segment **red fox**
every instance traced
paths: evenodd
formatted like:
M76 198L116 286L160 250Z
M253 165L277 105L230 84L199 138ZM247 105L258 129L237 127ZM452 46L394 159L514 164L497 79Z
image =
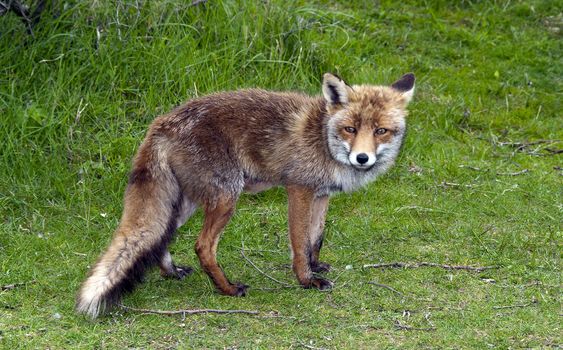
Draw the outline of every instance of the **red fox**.
M234 212L237 200L243 191L256 192L280 185L287 188L289 232L293 271L302 287L323 290L332 288L332 282L315 274L328 271L331 266L318 260L323 241L323 232L329 197L332 193L353 191L371 181L391 167L400 150L406 128L407 105L413 97L415 77L409 72L390 86L349 85L335 75L325 73L322 84L322 96L313 97L298 93L271 92L257 89L218 93L191 100L168 114L155 119L136 155L125 194L123 215L109 247L92 268L77 296L76 310L94 318L116 303L140 281L148 267L158 264L162 275L180 279L189 274L193 269L175 265L167 248L174 233L200 206L204 212L204 225L194 247L202 268L209 276L220 293L232 296L245 296L248 286L230 282L215 259L220 236Z

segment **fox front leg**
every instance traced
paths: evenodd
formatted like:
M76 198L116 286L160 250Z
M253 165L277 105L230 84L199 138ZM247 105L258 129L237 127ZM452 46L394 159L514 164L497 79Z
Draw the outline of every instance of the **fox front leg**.
M306 288L316 288L320 290L326 290L332 288L332 282L326 279L314 276L311 267L311 259L313 255L313 248L311 244L310 237L311 228L315 195L313 191L307 187L296 185L287 185L288 201L289 234L290 238L293 260L293 270L300 284Z

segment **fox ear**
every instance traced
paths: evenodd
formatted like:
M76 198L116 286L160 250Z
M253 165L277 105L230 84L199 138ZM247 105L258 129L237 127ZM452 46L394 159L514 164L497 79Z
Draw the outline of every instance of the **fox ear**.
M346 83L339 77L333 74L329 73L325 73L323 77L322 91L325 98L329 104L338 105L348 104L348 87Z
M413 73L407 73L398 80L391 85L391 87L399 92L404 96L407 103L411 101L414 93L415 83L415 77Z

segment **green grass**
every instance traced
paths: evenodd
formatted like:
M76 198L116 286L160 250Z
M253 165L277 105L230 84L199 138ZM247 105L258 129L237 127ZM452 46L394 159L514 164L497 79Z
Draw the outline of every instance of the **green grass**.
M24 282L15 288L0 291L0 348L335 348L561 348L561 287L562 215L561 156L547 151L563 148L561 32L561 1L356 1L339 3L324 1L211 1L191 8L186 1L57 2L49 8L31 37L13 14L0 17L0 286ZM328 214L326 243L321 256L335 268L327 275L337 283L330 293L299 289L264 290L279 287L241 259L241 245L252 262L277 279L293 284L286 232L286 196L282 188L244 197L219 246L219 260L230 278L253 286L247 298L220 297L200 269L181 282L162 279L154 269L124 304L132 307L158 309L210 308L260 310L260 316L224 315L164 316L118 311L93 322L73 312L74 296L89 267L106 246L118 222L130 161L152 119L195 95L252 86L319 93L322 72L336 72L352 83L389 83L410 70L417 75L417 89L409 118L409 134L396 167L376 182L354 194L333 196ZM177 261L197 267L193 246L202 221L201 212L180 229L171 250ZM480 273L429 268L407 269L361 269L364 264L396 261L498 266ZM519 150L505 143L538 140L560 140ZM402 294L367 283L386 284ZM395 326L402 325L430 330L405 330ZM522 175L498 175L528 170Z

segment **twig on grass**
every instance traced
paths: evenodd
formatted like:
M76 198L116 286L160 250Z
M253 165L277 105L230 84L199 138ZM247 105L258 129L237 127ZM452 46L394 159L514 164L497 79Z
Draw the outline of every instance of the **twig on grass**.
M537 299L536 301L535 299L530 302L525 304L519 304L500 306L493 306L493 309L503 309L518 308L522 308L527 307L534 304L537 304Z
M119 306L125 310L130 311L139 312L143 314L151 314L174 315L189 315L206 313L227 314L245 314L256 315L260 312L256 310L231 310L209 309L193 309L171 310L159 310L136 308L130 307L120 304Z
M280 286L278 287L252 287L252 290L257 291L278 291L283 290L291 287Z
M398 329L403 330L422 331L433 331L437 329L434 327L421 328L409 326L407 325L401 324L400 321L396 320L394 324Z
M281 281L280 281L269 275L263 271L257 266L245 255L244 250L244 244L241 248L241 256L253 267L260 273L269 279L279 284L280 284L286 288L295 288L299 286L292 285Z
M411 263L397 262L393 262L391 263L371 264L367 264L363 265L363 268L408 268L431 267L437 267L449 270L464 270L469 271L480 272L489 269L493 269L497 266L485 266L481 267L477 266L457 265L452 265L440 264L428 262Z
M465 168L470 169L476 171L482 171L482 169L478 167L471 166L465 165L462 164L462 165L457 166L460 168Z
M531 171L528 169L523 169L523 170L516 172L496 172L497 177L498 176L516 176L525 174ZM461 168L465 168L470 169L476 171L480 171L487 172L490 170L466 165L460 165L457 167ZM443 182L443 185L458 186L464 186L468 187L471 185L462 185L453 183L449 183Z
M407 205L409 206L404 206L396 208L395 207L395 212L401 212L405 210L414 210L424 212L434 212L450 214L456 214L456 213L449 211L437 209L422 207L415 205Z
M535 146L543 144L548 144L559 143L563 140L550 140L546 139L544 140L538 140L530 142L529 141L517 142L492 142L495 144L501 146L508 146L514 148L516 152L522 152L530 155L539 156L553 155L563 153L563 150L558 149L554 149L546 147L543 148L539 146L532 150L532 146ZM539 153L544 150L547 153Z
M0 290L3 291L11 290L28 284L32 284L36 282L35 280L31 280L33 281L26 282L22 282L16 283L0 286Z
M12 284L1 286L1 290L4 291L14 289L17 287L25 285L25 283L15 283L13 284Z
M325 350L326 348L315 347L310 345L308 345L302 342L300 342L297 344L308 349L315 350Z
M542 144L548 144L561 142L561 140L543 139L534 141L530 142L528 141L518 142L498 142L497 144L501 146L508 146L517 148L517 150L521 150L524 148L535 145Z
M523 169L523 170L516 172L501 173L497 172L496 175L503 176L516 176L525 174L531 171L528 169Z
M517 308L521 308L526 307L531 305L533 303L529 303L525 304L517 304L513 305L499 306L493 306L493 309L502 309Z
M563 149L557 149L547 148L548 147L544 148L544 150L552 154L559 154L563 153Z
M404 296L404 294L393 288L387 285L379 283L373 282L366 282L369 284L384 288L389 290L402 296Z
M443 187L443 188L454 187L460 187L473 188L479 185L466 184L462 184L449 182L444 181L439 185Z

